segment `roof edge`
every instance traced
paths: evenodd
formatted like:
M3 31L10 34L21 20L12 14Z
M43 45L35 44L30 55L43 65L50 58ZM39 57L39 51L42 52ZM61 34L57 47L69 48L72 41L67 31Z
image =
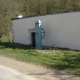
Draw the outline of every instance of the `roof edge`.
M37 17L41 16L52 15L65 13L69 13L76 12L80 12L80 8L79 10L71 10L59 12L55 12L47 14L43 14L30 16L26 16L21 18L13 18L10 20L17 20L26 18Z

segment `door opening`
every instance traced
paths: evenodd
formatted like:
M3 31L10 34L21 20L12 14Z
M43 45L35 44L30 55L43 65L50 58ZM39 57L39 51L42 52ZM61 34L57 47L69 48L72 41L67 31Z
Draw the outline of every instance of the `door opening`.
M33 32L31 33L32 43L32 47L35 47L36 46L35 41L35 32Z

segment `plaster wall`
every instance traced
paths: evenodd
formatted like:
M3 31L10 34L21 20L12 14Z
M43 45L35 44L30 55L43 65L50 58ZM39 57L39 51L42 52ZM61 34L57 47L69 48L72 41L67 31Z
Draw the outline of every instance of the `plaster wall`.
M31 44L31 40L30 31L31 29L34 30L35 24L35 23L37 20L41 20L42 24L42 28L44 28L45 32L45 37L42 41L43 46L49 46L56 47L67 48L71 49L80 50L80 12L70 12L68 13L55 14L49 15L39 16L27 18L18 19L14 20L12 20L12 27L13 41L16 43L24 44L29 45Z

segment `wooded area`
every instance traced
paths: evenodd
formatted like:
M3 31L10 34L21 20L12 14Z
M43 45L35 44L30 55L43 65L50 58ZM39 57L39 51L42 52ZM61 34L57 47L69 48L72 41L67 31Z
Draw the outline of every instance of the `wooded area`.
M9 38L10 33L9 35L10 31L11 33L11 20L12 18L16 18L18 16L16 15L22 14L24 16L29 16L43 14L47 14L55 12L67 11L72 10L79 10L80 8L80 0L0 0L0 37L1 39L2 35L4 35L8 36L8 40Z

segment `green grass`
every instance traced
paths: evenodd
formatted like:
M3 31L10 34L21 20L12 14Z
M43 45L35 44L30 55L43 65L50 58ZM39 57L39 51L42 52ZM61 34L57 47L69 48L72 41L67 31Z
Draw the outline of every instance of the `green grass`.
M22 45L9 43L7 42L3 42L1 43L0 44L0 55L1 55L13 58L17 60L20 60L21 61L33 63L46 66L51 68L54 69L54 68L59 70L67 72L71 74L80 75L80 52L68 50L61 49L53 50L42 50L32 49L28 47Z
M7 36L3 36L1 39L1 42L8 42L9 41ZM12 42L12 37L10 37L10 42Z

